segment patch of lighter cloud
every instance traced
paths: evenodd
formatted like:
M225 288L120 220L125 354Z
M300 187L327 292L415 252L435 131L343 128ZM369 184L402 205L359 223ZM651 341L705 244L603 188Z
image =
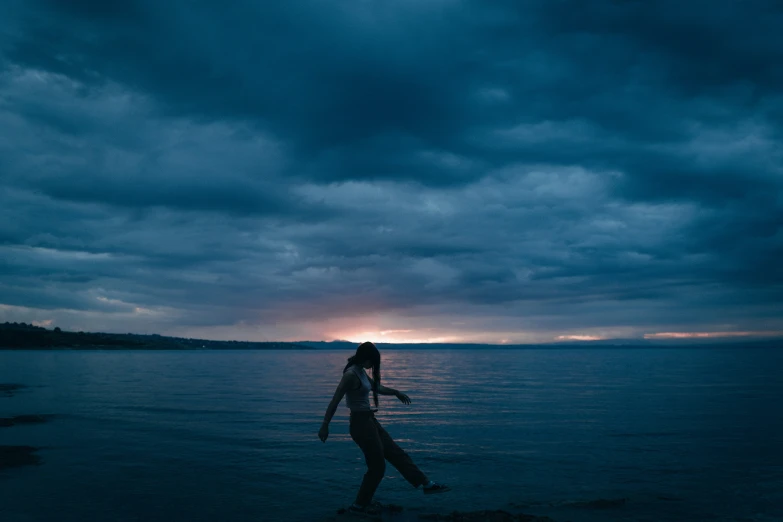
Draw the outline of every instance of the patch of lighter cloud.
M166 315L162 311L138 306L135 306L133 312L134 315L153 316L161 316Z
M127 303L121 300L108 298L103 296L96 296L96 300L100 301L100 302L108 304L121 305L129 305L129 303Z
M627 229L627 224L620 220L607 217L602 217L591 220L589 223L590 227L601 232L615 232L620 230Z
M547 144L554 141L576 143L586 143L596 140L597 130L593 125L582 120L575 120L557 121L546 120L535 123L526 123L517 125L511 128L493 131L493 137L505 145L540 144Z
M712 165L721 164L733 158L754 158L762 160L780 155L778 141L775 137L775 130L769 126L753 120L746 120L738 123L732 128L726 129L707 127L698 123L692 126L692 138L686 146L686 153L695 158L704 165ZM775 162L770 162L771 166Z
M454 207L449 201L444 198L433 195L423 197L423 210L430 214L435 214L447 216L452 215L455 213Z
M0 322L39 322L47 324L55 324L64 330L75 331L152 332L163 327L165 323L181 318L181 311L170 307L156 307L155 309L138 306L121 312L89 311L65 308L51 309L41 309L10 305L0 304ZM149 322L154 318L155 323Z
M476 93L476 97L478 100L487 104L502 104L510 101L511 97L507 90L497 87L488 87L479 89Z
M654 260L652 255L635 251L627 251L622 253L621 253L620 257L628 261L633 262L648 262Z
M424 258L412 260L410 265L409 272L419 276L423 276L426 281L425 288L438 288L447 287L459 277L460 272L447 264L431 258Z
M524 282L530 280L535 273L532 269L528 268L524 268L512 267L511 270L515 277L517 281Z
M634 327L584 327L576 329L561 329L557 332L550 332L553 334L546 342L554 341L558 342L567 341L600 341L618 339L638 339L641 335Z
M437 191L417 188L405 183L382 181L367 182L349 181L340 183L318 184L312 183L297 185L291 191L308 203L324 204L334 208L344 209L370 216L382 215L383 211L392 210L396 215L437 214L451 214L455 212L454 207L447 198L439 195Z
M627 205L613 205L612 214L625 222L624 231L631 235L627 236L628 241L634 241L644 237L645 246L653 246L671 241L672 236L699 217L704 210L694 203L634 203Z
M40 259L68 260L85 261L99 261L112 259L114 255L109 253L101 252L97 253L75 250L63 250L44 247L14 246L1 247L2 249L14 252L31 254Z
M327 204L334 207L360 210L365 209L370 211L394 202L398 198L402 203L408 199L404 197L395 198L395 193L400 191L393 183L381 182L345 181L347 182L323 184L307 183L292 187L292 192L304 199L306 202Z
M283 244L278 252L276 252L275 257L282 261L289 261L294 262L300 260L300 255L299 250L297 246L293 244Z
M222 276L218 273L198 271L182 271L177 274L177 278L181 281L199 283L203 283L214 284L219 282Z
M723 331L721 332L661 332L644 334L644 339L702 339L742 337L774 337L783 336L783 331Z
M607 197L606 175L595 173L579 168L552 168L523 165L516 165L491 171L483 178L462 188L447 200L464 215L476 215L480 210L484 215L503 216L510 212L528 215L543 212L549 213L554 204L561 208L565 203L569 208L594 207L606 201Z
M698 206L693 203L633 203L624 207L631 218L637 218L644 222L669 223L679 223L685 220L692 219L699 210Z
M43 310L21 306L12 305L0 303L0 320L4 320L8 322L19 322L19 318L29 316L35 312L42 312Z
M290 277L301 281L312 282L324 280L333 280L339 277L342 272L340 268L336 266L320 267L315 267L311 266L300 270L293 271Z
M531 172L526 179L528 185L537 196L550 196L558 199L569 200L599 199L606 194L606 184L599 174L579 168L576 169L566 169L552 172L540 171Z
M59 84L71 89L77 89L83 84L65 75L39 69L29 68L23 68L13 64L5 73L0 75L0 77L13 88L26 92L36 91L42 88L48 88L53 84Z
M84 83L64 75L36 69L23 69L15 65L7 73L0 75L0 79L5 79L10 93L14 98L37 102L50 110L75 115L90 121L105 120L115 120L119 118L127 118L130 114L137 115L148 112L150 104L147 97L114 82L106 82L99 87L93 86L87 87ZM82 95L85 90L90 91L88 96Z
M417 156L424 161L431 164L436 167L445 168L451 170L464 170L469 168L473 165L471 161L464 157L447 151L437 150L422 150L417 153Z
M166 314L161 309L151 308L118 299L111 298L104 295L98 295L94 297L98 301L107 305L123 307L129 311L124 313L134 316L162 316ZM91 293L100 293L105 291L102 289L96 289L91 291ZM123 311L118 313L123 315Z

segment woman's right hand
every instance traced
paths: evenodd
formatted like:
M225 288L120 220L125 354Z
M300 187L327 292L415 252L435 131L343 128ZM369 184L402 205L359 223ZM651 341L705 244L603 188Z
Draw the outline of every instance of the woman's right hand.
M321 441L325 443L328 437L328 425L323 424L320 429L318 433L318 436Z

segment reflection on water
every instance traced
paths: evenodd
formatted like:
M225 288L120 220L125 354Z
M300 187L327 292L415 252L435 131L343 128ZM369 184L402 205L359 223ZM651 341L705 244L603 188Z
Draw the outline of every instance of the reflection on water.
M492 509L524 504L525 510L575 522L646 519L685 520L783 519L783 421L778 413L783 390L779 377L783 350L653 350L543 349L539 350L383 351L382 383L408 393L413 403L407 406L392 397L382 396L378 419L427 474L453 484L454 494L429 498L411 489L391 466L377 496L412 509ZM0 418L29 414L54 414L48 424L15 426L0 431L1 444L41 446L42 465L0 474L0 499L4 521L76 520L316 520L352 500L365 469L362 454L349 437L347 411L342 402L330 427L330 439L323 445L315 435L350 352L204 352L0 352L0 381L28 385L0 398Z

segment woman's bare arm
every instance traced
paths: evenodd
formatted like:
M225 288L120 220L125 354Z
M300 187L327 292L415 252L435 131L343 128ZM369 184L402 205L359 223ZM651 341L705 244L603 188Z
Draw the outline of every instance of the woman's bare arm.
M346 372L343 376L335 391L334 395L327 408L323 423L323 425L328 426L335 412L347 390L354 388L358 381L356 375L352 372Z
M399 391L395 389L383 386L384 385L379 385L378 393L382 395L391 395L396 396L399 400L405 404L411 404L410 398L406 394Z
M382 395L397 395L398 391L392 388L386 387L382 385L379 385L378 389L378 393Z

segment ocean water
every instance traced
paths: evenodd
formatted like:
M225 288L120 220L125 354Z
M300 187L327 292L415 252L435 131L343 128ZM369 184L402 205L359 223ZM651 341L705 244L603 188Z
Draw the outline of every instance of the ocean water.
M409 393L413 404L406 406L391 397L382 397L378 420L431 478L451 484L453 492L426 497L408 485L390 465L375 497L379 500L402 505L414 512L499 509L551 516L559 521L783 521L783 349L721 348L634 349L554 348L515 350L387 350L382 353L383 383ZM0 351L0 383L17 382L28 386L11 397L0 397L0 417L24 414L52 415L47 423L0 428L0 443L40 446L41 465L0 470L0 518L3 522L164 521L322 521L353 500L365 469L362 453L350 439L344 402L330 425L330 439L323 444L316 435L341 373L348 351Z

